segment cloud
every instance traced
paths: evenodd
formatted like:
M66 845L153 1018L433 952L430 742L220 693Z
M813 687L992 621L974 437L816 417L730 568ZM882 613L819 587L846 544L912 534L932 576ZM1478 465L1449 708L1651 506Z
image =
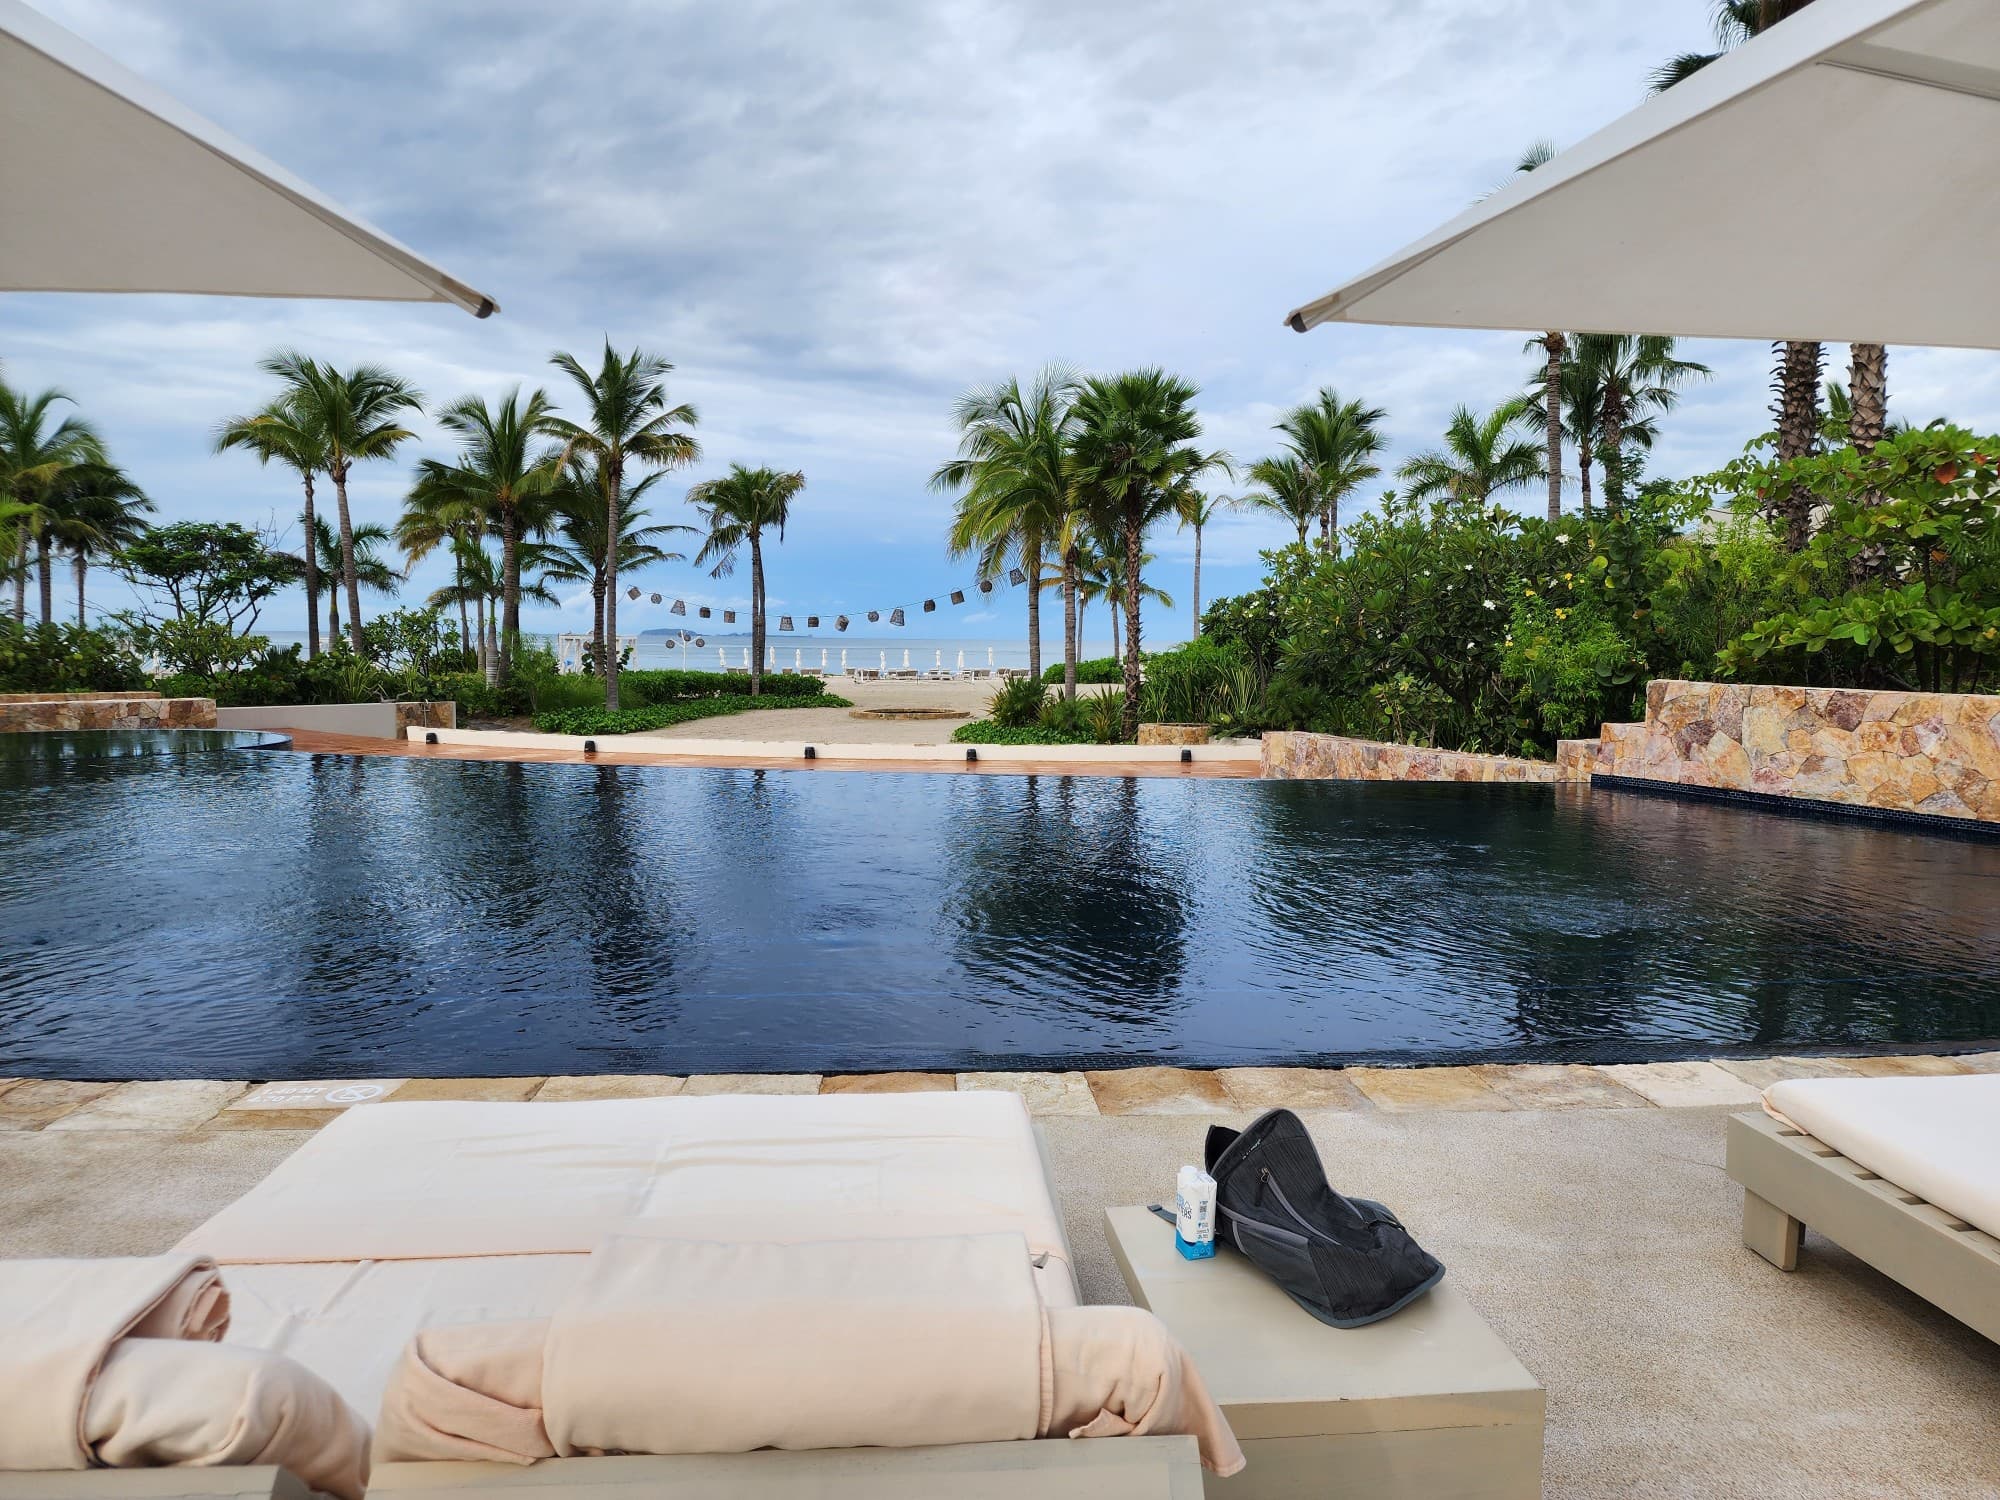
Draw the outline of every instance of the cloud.
M1380 258L1498 184L1532 140L1573 141L1636 103L1657 60L1707 41L1707 2L1534 4L1527 0L1277 0L1256 6L1039 0L889 0L863 7L436 0L420 6L372 0L277 11L251 0L37 0L51 15L372 221L499 299L503 313L478 323L451 309L190 299L13 297L0 302L0 351L12 380L69 387L167 513L259 520L297 505L286 475L208 448L212 425L266 394L254 361L277 344L393 366L439 397L545 384L562 400L549 351L641 344L675 360L674 393L700 409L704 462L659 488L656 518L690 522L681 491L735 459L803 468L809 485L770 564L773 596L850 613L933 594L965 576L939 544L947 504L925 481L952 446L949 402L964 387L1061 357L1093 370L1160 362L1200 382L1209 441L1253 459L1281 410L1327 383L1389 409L1390 466L1432 442L1454 404L1486 408L1519 390L1529 368L1518 336L1338 328L1300 337L1279 326L1283 311ZM1682 473L1718 464L1764 425L1767 354L1757 346L1701 346L1717 374L1667 424L1652 470ZM2000 420L2000 374L1989 355L1896 351L1891 376L1899 413ZM1285 539L1283 522L1242 514L1203 537L1206 598L1255 583L1258 551ZM648 592L740 605L748 578L711 580L680 563L641 579ZM392 516L409 470L401 460L356 474L352 502L363 519ZM1162 568L1184 568L1193 538L1162 532ZM1010 596L980 624L1017 630L1022 602ZM528 620L581 624L587 600ZM406 596L437 585L436 562L419 567Z

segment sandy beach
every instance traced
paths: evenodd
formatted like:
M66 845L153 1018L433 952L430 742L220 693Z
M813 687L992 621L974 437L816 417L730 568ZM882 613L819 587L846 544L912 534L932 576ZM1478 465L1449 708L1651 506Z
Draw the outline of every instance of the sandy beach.
M847 709L810 708L761 710L701 720L635 735L632 739L818 741L829 743L928 744L949 742L952 732L968 719L906 720L855 719ZM850 699L857 708L942 708L962 711L972 718L982 717L997 685L995 681L866 682L835 675L827 679L827 692Z

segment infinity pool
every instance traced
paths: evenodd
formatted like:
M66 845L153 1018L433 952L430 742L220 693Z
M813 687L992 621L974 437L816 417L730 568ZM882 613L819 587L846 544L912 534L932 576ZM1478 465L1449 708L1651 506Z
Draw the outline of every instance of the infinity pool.
M0 754L0 1075L292 1077L1068 1066L1153 1060L1209 1065L1379 1060L1638 1059L1756 1048L1989 1039L2000 1034L2000 846L1615 793L1477 787L513 765L212 750L107 757L82 744L65 755Z

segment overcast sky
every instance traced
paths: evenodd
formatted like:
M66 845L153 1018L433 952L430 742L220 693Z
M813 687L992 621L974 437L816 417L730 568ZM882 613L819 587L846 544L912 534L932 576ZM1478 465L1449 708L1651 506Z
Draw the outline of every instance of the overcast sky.
M809 485L769 569L773 609L859 612L943 592L964 579L940 545L947 504L924 480L953 447L948 407L961 389L1060 358L1094 372L1159 362L1200 384L1207 441L1247 460L1269 451L1271 421L1324 383L1388 408L1392 461L1431 443L1456 402L1486 408L1519 391L1529 367L1518 336L1333 327L1298 336L1281 316L1433 227L1503 180L1533 140L1570 144L1641 101L1649 68L1708 39L1709 0L1455 0L1061 4L1046 0L846 5L362 0L308 7L247 0L33 0L49 15L502 304L485 322L452 308L85 296L0 298L0 359L11 383L67 389L169 518L295 518L294 483L243 455L208 452L213 423L267 397L255 359L285 344L336 362L386 362L438 399L544 384L562 402L549 351L638 344L674 360L673 395L699 408L703 465L656 488L658 520L690 521L685 485L734 461L803 469ZM1687 344L1718 372L1668 423L1652 472L1682 474L1721 463L1766 425L1768 357L1760 345ZM1891 403L1900 416L2000 423L2000 366L1990 354L1894 351ZM1282 524L1244 516L1209 533L1203 591L1210 598L1255 584L1260 550L1285 539ZM740 604L748 579L710 581L683 563L639 580L673 598ZM359 519L391 520L410 465L378 464L351 486ZM1156 580L1185 603L1189 538L1161 533ZM1018 595L992 613L939 616L939 631L1016 632ZM527 616L531 629L587 622L582 600ZM1186 610L1148 613L1154 639L1185 635ZM298 598L264 624L302 629ZM621 625L665 624L664 610L640 606ZM432 564L405 591L418 596L441 580Z

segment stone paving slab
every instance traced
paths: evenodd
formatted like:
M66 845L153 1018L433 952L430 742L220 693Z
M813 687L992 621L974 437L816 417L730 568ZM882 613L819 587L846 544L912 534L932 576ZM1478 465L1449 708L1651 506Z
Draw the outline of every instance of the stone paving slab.
M783 1075L714 1074L689 1076L683 1090L684 1094L701 1096L725 1094L792 1095L818 1093L822 1075L814 1074Z
M957 1086L962 1091L1011 1091L1023 1095L1031 1116L1094 1116L1100 1113L1087 1078L1082 1072L1073 1071L1054 1073L1030 1072L985 1071L958 1073Z
M1760 1090L1774 1083L1792 1079L1855 1076L1853 1070L1841 1061L1830 1058L1780 1057L1759 1059L1716 1058L1717 1065Z
M1222 1068L1215 1072L1230 1100L1243 1111L1258 1112L1281 1107L1298 1111L1365 1110L1374 1107L1344 1070L1309 1068L1241 1068Z
M38 1130L67 1114L112 1092L118 1085L114 1083L95 1083L29 1079L17 1082L0 1095L0 1130Z
M1958 1056L1952 1059L1968 1072L1981 1073L1991 1073L2000 1072L2000 1052L1988 1052Z
M129 1082L49 1123L47 1131L88 1130L192 1130L214 1117L231 1101L247 1091L244 1083L208 1080Z
M1348 1069L1356 1086L1379 1108L1392 1112L1444 1110L1457 1111L1493 1111L1513 1108L1509 1100L1492 1088L1478 1067L1400 1068L1363 1068Z
M468 1078L422 1078L409 1080L389 1096L390 1102L447 1101L526 1102L548 1081L545 1076L530 1077Z
M1691 1060L1640 1064L1603 1065L1599 1070L1622 1086L1662 1108L1756 1105L1760 1092L1736 1074L1725 1070L1712 1061Z
M684 1077L663 1075L576 1075L551 1077L534 1096L534 1102L582 1102L615 1099L666 1097L681 1093L686 1081Z
M821 1094L889 1094L956 1091L957 1075L949 1073L891 1072L876 1074L832 1075L822 1077L818 1090Z
M1884 1055L1844 1059L1843 1064L1849 1071L1865 1077L1934 1076L1962 1075L1972 1071L1956 1060L1937 1056Z
M263 1108L243 1110L225 1109L201 1126L198 1133L204 1136L219 1132L298 1131L317 1131L340 1117L346 1110L337 1107L318 1109Z
M1484 1082L1516 1109L1549 1110L1624 1108L1646 1107L1649 1101L1593 1066L1575 1065L1526 1064L1522 1065L1487 1065L1478 1070Z
M1231 1099L1214 1073L1190 1069L1166 1067L1143 1067L1117 1070L1092 1071L1085 1074L1101 1115L1133 1115L1231 1113L1241 1108Z
M385 1100L411 1080L401 1078L382 1079L338 1079L271 1081L261 1084L227 1106L230 1111L339 1109Z

